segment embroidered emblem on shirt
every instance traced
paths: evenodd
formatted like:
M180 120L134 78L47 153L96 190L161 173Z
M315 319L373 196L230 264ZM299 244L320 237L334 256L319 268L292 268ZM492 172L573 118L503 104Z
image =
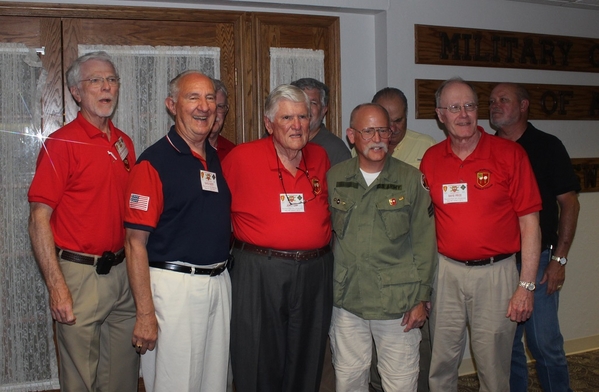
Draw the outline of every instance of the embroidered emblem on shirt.
M149 196L147 196L136 194L131 194L129 201L129 208L134 209L145 211L149 210L148 209L149 201L150 200Z
M430 192L430 189L424 174L422 174L421 179L421 184L424 189Z
M477 179L477 185L482 188L483 188L489 184L490 180L490 175L491 175L490 171L484 170L476 173Z
M315 177L311 179L311 181L312 189L315 196L319 195L321 193L322 189L318 178Z

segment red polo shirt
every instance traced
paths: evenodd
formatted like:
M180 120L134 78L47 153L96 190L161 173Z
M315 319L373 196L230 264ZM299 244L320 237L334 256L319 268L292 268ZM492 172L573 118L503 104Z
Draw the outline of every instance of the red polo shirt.
M519 217L541 210L541 201L535 177L525 150L517 143L487 134L479 127L481 137L474 151L463 161L452 152L450 139L429 148L423 157L420 169L424 173L435 209L435 219L439 252L448 257L461 260L486 258L500 254L508 254L520 250L520 236ZM467 201L450 203L444 195L452 184L467 184Z
M330 165L325 150L316 144L308 143L302 150L304 157L295 176L286 170L276 154L272 136L236 146L222 162L223 172L231 191L232 197L231 213L234 236L239 240L263 247L284 250L305 250L323 247L329 243L331 236L331 227L326 178L325 174ZM302 193L306 201L313 197L312 181L317 181L321 189L316 198L304 204L304 212L281 212L281 193L293 194ZM279 169L284 183L284 190L278 175ZM305 175L307 169L310 179Z
M124 232L123 221L125 206L125 192L130 169L135 163L135 151L131 139L110 122L111 141L107 139L106 135L90 123L79 113L76 119L52 134L46 139L38 157L36 172L29 190L28 197L29 202L39 202L47 205L54 209L50 222L56 245L61 248L100 256L106 250L115 251L120 250L124 244ZM115 145L121 137L128 151L126 159L127 165L121 158Z

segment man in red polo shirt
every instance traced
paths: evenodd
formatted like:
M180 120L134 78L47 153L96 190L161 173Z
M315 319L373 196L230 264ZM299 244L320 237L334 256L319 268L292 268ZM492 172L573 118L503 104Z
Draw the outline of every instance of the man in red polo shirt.
M214 84L216 93L216 115L215 120L208 138L209 143L217 152L219 159L222 161L226 156L236 145L221 135L224 126L225 120L229 110L228 97L228 92L225 85L221 80L212 78Z
M45 142L38 158L36 172L29 191L30 210L29 231L35 256L48 288L52 315L57 322L56 329L60 361L60 382L62 391L137 391L139 357L129 341L135 322L135 307L128 283L123 249L125 234L123 219L125 208L125 191L130 169L135 163L134 147L129 137L113 125L110 119L116 106L119 90L119 77L109 56L104 52L94 52L78 58L67 71L67 81L71 94L80 107L77 118L51 135Z
M430 317L433 349L429 378L431 392L457 391L458 369L465 349L466 329L470 325L471 345L475 359L482 391L509 392L511 348L517 324L529 318L532 312L534 284L538 265L540 246L539 212L541 201L533 171L524 149L516 143L490 135L477 126L478 97L472 87L461 79L450 79L442 84L436 94L438 119L446 126L448 139L426 150L420 168L425 176L434 206L439 260L437 275L433 284L432 309ZM521 249L522 267L519 275L516 265L515 253Z
M231 215L235 240L233 250L235 264L231 272L232 282L231 354L234 380L237 392L286 391L317 391L320 383L325 347L332 311L332 278L333 258L330 248L331 228L325 174L330 165L325 150L316 144L308 143L310 114L308 96L295 86L281 85L271 92L266 101L264 121L269 137L237 146L223 162L223 172L232 193Z

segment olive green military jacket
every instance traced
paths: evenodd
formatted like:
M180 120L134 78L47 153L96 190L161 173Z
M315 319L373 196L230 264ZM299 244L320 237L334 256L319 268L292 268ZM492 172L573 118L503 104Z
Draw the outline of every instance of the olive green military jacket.
M372 320L397 319L421 301L430 301L432 279L437 263L437 253L433 209L428 190L424 187L420 171L388 155L383 170L371 185L367 186L360 169L357 157L345 161L331 168L327 174L328 191L334 237L334 304L364 319Z

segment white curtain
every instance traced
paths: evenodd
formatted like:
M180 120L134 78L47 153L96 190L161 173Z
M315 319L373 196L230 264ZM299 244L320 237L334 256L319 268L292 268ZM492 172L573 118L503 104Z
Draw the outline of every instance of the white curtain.
M293 81L302 78L308 77L316 79L326 84L324 77L324 50L317 50L293 48L284 48L270 47L270 90L282 84L288 84Z
M47 291L32 254L27 229L28 211L27 192L34 173L36 160L41 144L41 89L47 77L34 50L18 44L0 44L0 391L25 391L55 389L59 387L51 318L48 305Z
M113 59L121 80L118 106L113 119L115 126L128 134L133 140L138 156L146 148L166 134L173 122L168 113L164 103L168 90L168 82L178 74L186 70L199 70L211 77L220 79L220 47L118 46L96 45L79 45L79 55L100 50L106 51Z

